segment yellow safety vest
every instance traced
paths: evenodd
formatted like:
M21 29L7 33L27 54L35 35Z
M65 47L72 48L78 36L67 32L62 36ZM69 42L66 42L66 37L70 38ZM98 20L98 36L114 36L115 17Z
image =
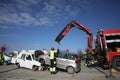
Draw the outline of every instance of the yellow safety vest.
M1 52L0 54L0 61L4 59L4 58Z
M55 53L58 51L54 50L51 50L50 53L50 59L54 59Z

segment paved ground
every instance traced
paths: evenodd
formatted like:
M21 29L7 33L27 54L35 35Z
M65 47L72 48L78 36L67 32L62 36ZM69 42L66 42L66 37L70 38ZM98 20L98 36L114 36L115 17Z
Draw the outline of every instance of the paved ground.
M60 70L57 74L53 74L55 75L49 73L49 71L34 71L27 69L22 68L18 69L16 69L18 68L14 65L0 66L0 80L120 80L120 72L114 72L112 78L105 78L105 75L109 75L109 70L102 70L99 68L88 68L83 66L83 62L82 64L82 68L81 72L80 72L76 74L69 74L66 72L61 70L61 72Z

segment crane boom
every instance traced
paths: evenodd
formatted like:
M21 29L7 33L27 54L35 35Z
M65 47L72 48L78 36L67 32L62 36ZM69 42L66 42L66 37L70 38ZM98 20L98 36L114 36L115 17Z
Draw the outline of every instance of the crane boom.
M87 27L76 21L72 21L68 24L67 25L58 35L55 40L55 41L59 43L66 35L70 30L71 28L75 27L76 24L78 27L78 29L80 29L87 33L89 35L88 40L89 53L90 52L92 52L92 33Z

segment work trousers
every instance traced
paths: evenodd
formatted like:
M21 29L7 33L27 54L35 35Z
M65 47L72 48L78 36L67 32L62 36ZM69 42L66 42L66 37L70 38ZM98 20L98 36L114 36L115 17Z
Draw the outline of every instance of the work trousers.
M50 59L50 64L51 62L50 69L51 74L52 73L56 73L56 68L57 62L56 64L56 59Z

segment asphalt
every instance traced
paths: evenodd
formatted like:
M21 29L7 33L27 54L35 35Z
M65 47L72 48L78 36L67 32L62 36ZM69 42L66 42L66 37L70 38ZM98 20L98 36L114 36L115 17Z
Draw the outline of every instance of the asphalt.
M78 73L73 74L69 74L65 71L64 70L60 70L55 74L49 74L51 73L47 70L43 71L33 71L29 69L23 68L18 69L16 65L10 65L4 66L0 66L0 80L120 80L120 72L112 72L112 75L111 75L109 70L102 70L101 68L97 67L86 67L82 64L84 64L82 61L81 71Z

